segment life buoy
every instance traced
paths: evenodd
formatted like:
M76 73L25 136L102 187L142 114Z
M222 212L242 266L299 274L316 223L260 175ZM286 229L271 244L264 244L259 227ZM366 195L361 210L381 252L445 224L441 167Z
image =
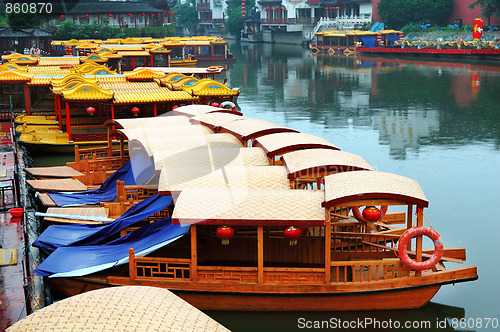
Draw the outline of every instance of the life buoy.
M362 214L357 206L353 206L355 207L352 207L353 215L355 218L357 220L363 223L367 228L371 228L374 227L375 222L366 220L362 215ZM388 207L387 205L383 205L380 210L381 214L379 221L384 217L387 211Z
M224 67L220 66L211 66L207 68L207 71L212 72L214 72L219 70Z
M220 104L220 107L229 109L234 110L236 110L236 106L233 102L229 101L225 101Z
M405 232L401 237L398 242L398 254L400 261L410 269L419 271L429 269L435 265L440 261L444 251L444 246L441 237L434 229L426 227L412 227ZM434 252L432 256L427 260L422 262L418 262L410 258L406 250L408 244L413 237L419 236L420 235L424 235L428 237L433 241L434 245Z

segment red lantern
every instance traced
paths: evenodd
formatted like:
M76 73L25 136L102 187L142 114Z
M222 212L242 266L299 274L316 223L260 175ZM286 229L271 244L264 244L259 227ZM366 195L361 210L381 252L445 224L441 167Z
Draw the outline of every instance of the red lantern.
M213 102L209 105L215 107L219 107L219 104L215 102Z
M163 11L163 14L167 14L169 12L167 11Z
M133 15L130 13L127 15L130 17Z
M244 6L245 6L245 2L242 2L241 5Z
M147 15L144 13L141 14L143 17Z
M294 226L290 226L284 230L284 236L288 241L289 239L289 245L296 245L298 240L302 234L302 230L301 229Z
M93 107L88 107L86 110L86 111L91 117L95 112L95 108Z
M367 220L369 222L376 222L380 220L382 216L382 214L380 210L377 207L373 206L369 206L364 209L362 213L363 218Z
M245 12L246 11L242 10L242 14L245 14Z
M89 14L85 14L85 17L88 18L89 16Z
M112 14L108 14L108 17L112 18L110 17L114 16Z
M288 10L284 7L281 9L284 11Z
M62 14L59 16L62 18L66 17Z
M174 12L171 12L170 15L173 16L174 16Z
M243 10L245 10L245 7L243 6L240 8Z
M473 23L473 31L472 35L474 39L479 39L482 37L483 31L483 23L482 19L478 18L476 18Z
M140 110L138 107L133 107L131 110L131 112L135 115L133 116L137 116L139 114Z
M244 18L247 16L244 14L242 14L241 17Z
M279 9L276 7L274 7L273 10L276 11Z
M162 16L160 15L162 14L157 14L158 17Z
M150 14L151 17L154 17L154 14Z
M222 244L225 245L229 244L229 240L234 236L234 229L228 226L223 226L216 229L216 235L221 241L222 239Z
M269 12L269 8L268 8L263 9L267 12L268 10Z

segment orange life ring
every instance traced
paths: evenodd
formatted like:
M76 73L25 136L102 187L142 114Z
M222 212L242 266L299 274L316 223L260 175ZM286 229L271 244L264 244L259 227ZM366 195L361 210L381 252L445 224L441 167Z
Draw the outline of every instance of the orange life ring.
M410 269L419 271L428 269L434 266L440 261L444 251L444 246L441 237L434 229L426 227L412 227L405 232L401 237L398 242L398 254L400 261ZM434 245L434 252L432 256L427 260L422 262L418 262L410 258L406 250L408 244L413 237L419 236L420 235L424 235L428 237L433 241Z
M211 66L207 68L207 71L212 72L216 71L224 67L221 66Z

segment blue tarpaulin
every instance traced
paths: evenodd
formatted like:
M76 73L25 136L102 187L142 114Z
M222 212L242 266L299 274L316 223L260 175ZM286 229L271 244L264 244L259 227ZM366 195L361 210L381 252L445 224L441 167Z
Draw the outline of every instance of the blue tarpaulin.
M130 161L128 162L110 176L98 189L80 192L70 193L48 192L48 194L57 206L73 206L84 205L99 204L100 202L115 201L117 193L116 188L116 182L119 180L124 181L125 185L135 185L135 182Z
M110 222L99 224L69 225L57 225L49 226L38 238L32 245L38 247L51 251L64 246L72 246L95 245L100 243L107 238L125 228L168 207L172 202L171 196L159 196L157 194L135 205L129 209L119 218Z
M170 223L170 218L166 218L142 227L121 238L104 245L94 246L68 247L62 247L57 249L36 268L33 272L41 276L60 277L75 277L82 276L97 272L115 266L124 264L128 262L128 252L129 248L134 248L136 256L144 256L176 240L185 234L189 230L189 226L174 225Z
M388 33L387 38L389 42L389 45L394 45L394 41L395 42L399 40L399 35L395 34L389 34Z
M368 35L370 36L361 36L361 37L363 44L364 47L371 48L376 47L376 36L372 35Z

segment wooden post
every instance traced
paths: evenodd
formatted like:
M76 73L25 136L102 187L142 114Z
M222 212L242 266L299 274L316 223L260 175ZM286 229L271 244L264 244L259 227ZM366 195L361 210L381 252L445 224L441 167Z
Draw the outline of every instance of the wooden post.
M418 235L416 239L416 261L418 262L422 262L422 246L423 240L421 235ZM423 208L419 206L417 206L417 227L422 227L423 225ZM415 276L421 276L421 271L417 271Z
M121 165L123 166L125 162L125 145L123 136L120 135L120 153Z
M411 204L409 204L407 210L407 229L411 228L412 227L413 209L413 205ZM411 242L410 240L407 246L407 250L411 250Z
M191 263L190 268L191 266L190 272L192 282L197 280L197 240L196 225L191 225L190 229L191 235Z
M137 271L135 261L135 252L133 248L129 248L129 276L131 280L135 280L137 276Z
M330 283L331 275L331 222L330 220L331 216L330 209L332 208L326 208L325 211L326 212L325 219L325 232L324 230L325 239L324 244L325 242L325 284L329 284Z
M264 266L263 239L263 227L259 225L257 229L258 241L258 283L263 283L264 281L264 275L263 277L264 271Z
M107 155L108 153L108 157L112 157L112 130L111 126L107 126L107 135L108 147L107 145L108 150Z
M157 117L157 105L155 102L154 107L154 117Z
M27 115L31 115L30 98L29 88L28 83L25 83L25 103Z
M68 141L71 142L72 142L71 131L70 116L70 112L69 103L67 102L65 103L66 115L66 129L68 136Z

